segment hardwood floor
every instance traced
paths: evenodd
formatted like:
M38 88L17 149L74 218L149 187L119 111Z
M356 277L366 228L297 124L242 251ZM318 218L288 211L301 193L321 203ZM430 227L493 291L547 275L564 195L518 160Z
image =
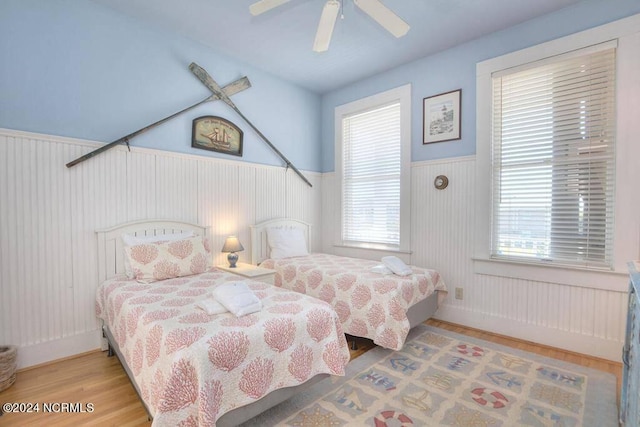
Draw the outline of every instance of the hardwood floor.
M57 426L80 425L119 426L150 426L147 415L135 391L116 357L108 358L104 352L95 351L71 358L50 363L18 372L16 383L8 389L0 393L0 405L8 402L39 403L39 413L6 413L0 417L0 426L29 426L38 425ZM618 380L618 402L622 371L622 364L506 337L482 331L431 319L426 324L526 351L615 374ZM82 413L56 412L44 412L44 403L81 403L73 408L87 411ZM364 353L374 346L370 340L358 339L358 350L352 352L352 359ZM89 412L89 403L94 409Z

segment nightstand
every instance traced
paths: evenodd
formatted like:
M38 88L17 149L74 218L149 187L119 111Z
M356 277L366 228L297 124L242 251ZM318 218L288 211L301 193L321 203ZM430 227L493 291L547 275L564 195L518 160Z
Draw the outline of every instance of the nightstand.
M249 264L238 262L235 268L232 268L227 265L219 265L215 268L244 277L248 279L254 280L273 285L274 283L275 270L268 269Z

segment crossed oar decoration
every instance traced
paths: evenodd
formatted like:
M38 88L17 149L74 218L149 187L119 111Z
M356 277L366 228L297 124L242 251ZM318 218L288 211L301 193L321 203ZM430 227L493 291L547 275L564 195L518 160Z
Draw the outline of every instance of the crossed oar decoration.
M243 77L225 86L224 88L219 86L211 76L201 67L195 63L191 63L189 67L191 71L213 94L197 103L141 129L103 146L76 159L66 164L68 168L89 159L102 152L124 143L129 147L129 140L134 137L147 131L181 114L209 101L221 100L234 110L271 148L285 163L286 168L290 168L308 185L312 188L312 185L304 175L275 147L263 133L259 131L255 125L243 114L231 100L229 96L249 88L251 85L247 77Z

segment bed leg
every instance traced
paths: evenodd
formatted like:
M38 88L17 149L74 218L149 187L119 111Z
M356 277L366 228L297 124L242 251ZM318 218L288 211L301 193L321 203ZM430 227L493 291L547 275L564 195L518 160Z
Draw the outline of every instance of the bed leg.
M354 351L358 349L357 345L357 341L355 337L353 337L353 340L351 346L351 350L355 350Z
M112 357L114 356L114 352L112 347L110 343L108 345L107 355L108 357Z

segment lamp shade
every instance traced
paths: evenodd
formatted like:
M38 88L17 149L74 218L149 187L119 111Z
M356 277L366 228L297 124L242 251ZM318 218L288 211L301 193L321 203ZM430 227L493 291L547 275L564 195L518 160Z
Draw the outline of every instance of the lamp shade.
M230 236L226 238L226 239L221 252L237 252L242 251L245 249L243 247L236 236Z

